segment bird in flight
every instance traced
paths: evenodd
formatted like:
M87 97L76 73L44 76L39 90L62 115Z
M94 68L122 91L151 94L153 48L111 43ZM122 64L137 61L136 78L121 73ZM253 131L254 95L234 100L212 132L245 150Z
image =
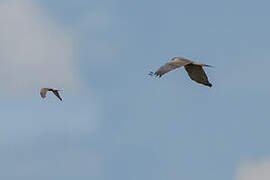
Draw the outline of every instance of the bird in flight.
M173 70L182 67L183 65L188 74L190 78L198 83L211 87L212 85L208 80L208 78L202 67L204 66L207 67L212 67L212 66L205 64L201 64L197 62L192 61L182 57L173 57L170 62L168 62L163 65L155 72L151 72L148 74L152 76L155 75L156 77L160 77L166 73L167 73Z
M52 91L56 97L60 99L62 102L62 99L59 94L59 93L57 92L61 90L58 90L50 88L41 88L40 93L41 97L44 99L45 98L48 91Z

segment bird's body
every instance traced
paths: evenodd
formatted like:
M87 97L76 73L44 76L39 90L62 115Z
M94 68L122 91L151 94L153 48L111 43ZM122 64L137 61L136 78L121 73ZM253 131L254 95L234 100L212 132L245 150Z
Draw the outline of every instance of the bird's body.
M194 62L185 58L180 57L176 57L171 60L171 61L166 63L158 69L155 73L151 72L150 73L149 75L154 75L158 77L160 77L165 74L173 70L182 67L183 65L188 74L190 78L198 83L203 84L207 86L211 87L212 85L208 80L207 76L204 71L202 67L204 66L208 67L212 67L212 66L204 64L198 63L199 62Z
M45 98L48 91L50 91L54 93L54 95L62 101L62 99L59 94L59 93L57 92L61 90L58 90L50 88L43 88L40 90L40 94L43 99Z

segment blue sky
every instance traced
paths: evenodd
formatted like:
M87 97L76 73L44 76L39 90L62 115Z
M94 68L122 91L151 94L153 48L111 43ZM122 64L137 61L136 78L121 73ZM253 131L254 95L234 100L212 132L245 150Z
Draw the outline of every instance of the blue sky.
M152 179L161 180L165 179L250 180L264 180L270 178L270 146L268 142L270 124L268 71L270 52L268 18L270 14L268 1L209 1L152 1L126 1L122 0L100 1L73 0L65 1L9 1L1 0L0 5L0 22L3 28L0 32L0 73L1 87L0 156L0 177L7 180L22 179L91 179L101 180ZM183 68L169 73L159 80L147 76L148 72L155 70L175 56L183 56L216 67L205 69L213 88L208 88L190 80ZM51 86L63 89L62 95L64 100L60 102L51 93L43 101L39 96L39 87ZM267 173L264 177L260 176L262 171ZM254 172L252 178L248 172Z

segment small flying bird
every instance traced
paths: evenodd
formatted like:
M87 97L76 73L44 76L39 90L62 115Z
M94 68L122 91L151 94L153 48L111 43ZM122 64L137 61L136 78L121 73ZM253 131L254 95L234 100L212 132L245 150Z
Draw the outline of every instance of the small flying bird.
M190 78L198 83L211 87L212 85L208 80L208 78L202 67L204 66L209 67L214 67L206 64L201 64L197 62L194 62L185 58L181 57L173 57L171 61L166 63L162 66L155 72L151 72L148 74L152 76L155 75L156 77L160 77L165 74L173 70L182 67L183 65L188 74Z
M57 92L61 90L58 90L50 88L43 88L40 90L40 94L43 99L45 98L48 91L52 91L56 97L60 99L62 102L62 99L59 94L59 93Z

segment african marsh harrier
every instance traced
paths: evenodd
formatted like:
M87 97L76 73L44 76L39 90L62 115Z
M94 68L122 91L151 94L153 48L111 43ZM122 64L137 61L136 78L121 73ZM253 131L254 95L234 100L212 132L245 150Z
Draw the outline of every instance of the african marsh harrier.
M208 67L212 67L212 66L204 64L201 64L197 62L194 62L185 58L179 57L173 57L171 61L166 63L159 68L156 72L151 72L148 74L152 76L155 75L156 77L160 77L166 73L167 73L173 70L182 67L183 65L188 74L190 78L198 83L211 87L212 85L208 80L208 78L202 67L204 66Z
M58 90L50 88L43 88L40 90L40 94L43 99L45 98L48 91L52 91L56 97L60 99L62 102L62 99L59 94L59 93L57 92L61 90Z

